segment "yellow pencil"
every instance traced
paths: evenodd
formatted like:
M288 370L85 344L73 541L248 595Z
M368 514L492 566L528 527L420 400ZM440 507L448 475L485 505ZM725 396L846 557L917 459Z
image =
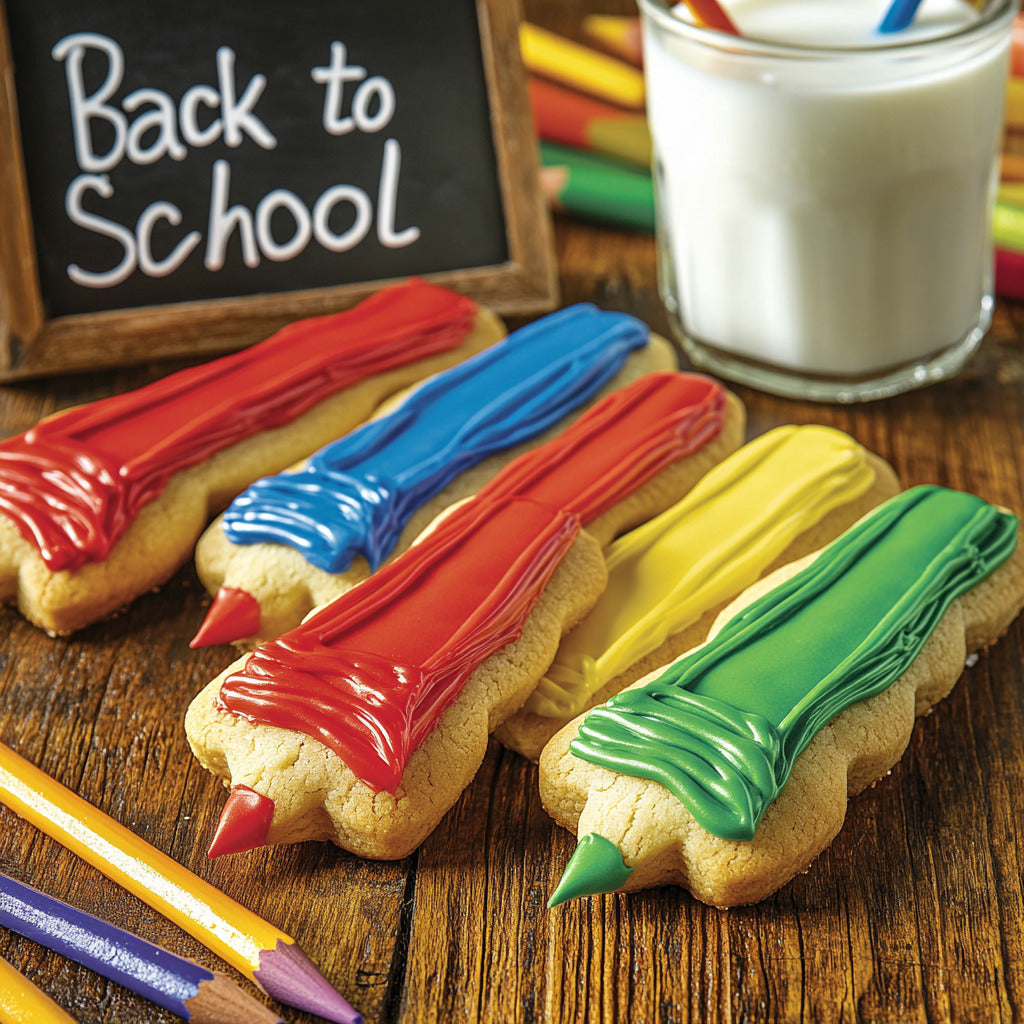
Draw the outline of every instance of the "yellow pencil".
M0 801L182 928L280 1002L317 1014L338 1024L356 1024L362 1019L322 976L291 938L164 854L0 743Z
M636 66L642 66L642 43L639 17L632 15L602 15L594 14L583 17L582 28L585 35L607 51L626 60Z
M520 26L520 45L524 63L530 72L554 80L588 94L633 110L643 110L645 102L644 74L636 67L524 21Z
M0 1024L77 1024L69 1015L48 996L16 970L7 960L0 958Z

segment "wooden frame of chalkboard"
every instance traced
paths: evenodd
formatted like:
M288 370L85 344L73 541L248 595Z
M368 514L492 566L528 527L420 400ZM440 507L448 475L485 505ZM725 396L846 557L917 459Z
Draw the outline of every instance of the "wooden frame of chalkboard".
M438 271L413 269L391 274L387 269L370 280L334 279L341 283L306 287L272 285L255 293L196 298L188 296L138 303L116 302L90 310L55 311L40 265L38 224L34 222L32 196L37 184L24 144L19 108L13 0L0 0L0 367L0 381L169 358L203 358L256 342L291 320L345 308L389 281L415 274L463 292L504 314L522 315L551 309L558 301L558 283L550 220L537 180L536 145L520 56L518 4L497 0L465 0L478 32L479 48L473 57L482 67L485 92L481 99L485 139L478 148L492 152L494 180L486 182L500 202L500 210L465 210L466 231L477 221L503 226L504 236L500 258L460 265L456 244L446 243L455 265ZM357 110L367 122L383 119L382 107L393 101L371 69L345 64L344 45L333 42L329 62L316 69L327 82L333 65L341 88L362 78L380 86ZM215 89L198 85L192 109L194 137L209 129ZM142 108L159 111L154 89L138 89L150 102ZM65 46L68 106L71 89L71 56ZM135 146L152 148L153 131L144 140L140 130ZM244 94L235 113L242 122L246 115ZM94 201L103 175L92 175ZM338 229L326 228L331 241L339 237ZM235 88L240 95L247 79L242 76ZM393 19L392 4L380 15ZM225 123L228 102L221 91ZM117 229L109 222L106 232L113 237ZM295 204L284 213L302 214ZM166 214L169 204L153 203ZM470 133L473 126L452 126ZM383 183L377 199L384 203ZM340 63L334 48L341 45ZM200 125L197 109L206 116Z

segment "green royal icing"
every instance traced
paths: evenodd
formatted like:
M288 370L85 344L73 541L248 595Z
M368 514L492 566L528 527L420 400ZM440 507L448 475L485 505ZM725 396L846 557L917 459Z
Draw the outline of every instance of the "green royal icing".
M968 494L935 487L919 487L895 497L830 545L812 564L735 616L710 643L677 662L649 684L619 694L587 715L570 747L575 756L628 775L651 779L668 788L709 832L728 839L751 840L763 814L785 784L796 759L822 727L849 705L884 691L906 671L954 598L977 585L1014 551L1018 519Z
M555 891L548 903L549 909L573 898L612 891L621 887L632 873L633 869L625 865L620 851L612 842L596 833L589 833L581 839L569 862Z

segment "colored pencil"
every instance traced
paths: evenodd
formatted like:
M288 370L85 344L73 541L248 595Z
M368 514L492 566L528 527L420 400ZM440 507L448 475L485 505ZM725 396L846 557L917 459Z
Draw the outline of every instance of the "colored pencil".
M654 231L654 208L653 187L650 175L588 153L550 143L541 143L541 187L551 207L582 218L620 227L647 232Z
M69 1015L47 995L29 981L6 960L0 957L0 1024L76 1024L73 1018Z
M1024 15L1018 14L1013 21L1011 33L1011 54L1010 73L1015 76L1024 75Z
M1024 253L997 247L995 251L995 292L999 297L1016 300L1024 300Z
M99 918L79 910L18 881L0 874L0 924L58 953L127 988L146 999L195 1024L281 1024L280 1019L225 976L150 943Z
M1000 157L1000 178L1004 181L1024 181L1024 155L1004 152Z
M335 991L291 938L164 854L0 743L0 801L172 921L281 1002L311 1012L339 1024L357 1024L362 1018Z
M1024 208L997 201L995 205L993 217L993 239L996 246L1001 248L1024 253Z
M523 61L528 71L568 86L586 94L635 111L643 111L645 102L645 88L643 74L639 69L608 55L597 51L527 22L521 22L520 27L520 45Z
M893 0L878 27L879 33L891 33L904 29L910 25L922 0Z
M684 5L700 25L736 36L740 35L739 31L726 12L716 0L684 0Z
M642 115L629 112L539 78L531 77L529 81L529 94L537 134L543 140L607 155L649 170L651 162L651 139L646 118Z
M584 16L582 23L583 33L598 46L638 67L642 66L643 61L642 46L642 36L639 17L629 15L594 15Z
M1007 127L1013 130L1024 129L1024 78L1011 76L1007 80L1006 89L1004 121Z

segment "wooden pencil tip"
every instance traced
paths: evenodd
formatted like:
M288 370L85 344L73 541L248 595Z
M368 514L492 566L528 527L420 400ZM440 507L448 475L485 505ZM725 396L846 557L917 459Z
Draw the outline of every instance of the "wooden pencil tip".
M208 852L208 857L212 859L223 855L248 851L265 845L275 810L275 805L273 800L245 786L236 786L231 791L220 816L218 827Z
M201 982L196 995L184 1003L190 1024L283 1024L278 1015L251 996L224 974L215 972L211 980Z
M190 643L192 649L208 646L231 643L254 635L258 632L260 624L260 607L258 601L246 591L230 587L220 587L197 633Z
M560 881L548 903L549 909L574 898L611 892L621 888L632 873L632 869L625 864L620 850L612 842L596 833L588 833L580 841L568 863Z
M264 950L260 957L260 965L254 974L255 980L268 994L285 1004L317 1015L336 1024L362 1024L363 1019L327 981L298 946L279 940L274 950Z

